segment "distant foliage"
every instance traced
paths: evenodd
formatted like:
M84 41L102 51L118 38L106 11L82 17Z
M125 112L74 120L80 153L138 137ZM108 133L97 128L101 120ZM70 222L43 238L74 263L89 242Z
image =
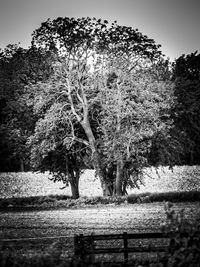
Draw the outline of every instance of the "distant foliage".
M196 165L200 164L200 124L199 120L200 114L200 56L197 52L186 55L181 56L175 61L173 69L173 79L175 83L175 88L176 104L172 113L174 118L175 124L175 133L178 133L179 137L183 141L182 145L183 151L182 160L182 164L192 165Z
M0 49L0 123L0 171L25 171L30 170L30 150L27 144L27 140L34 130L36 118L33 112L31 100L27 98L25 87L29 82L45 81L48 78L52 70L51 67L52 62L50 53L47 52L42 49L37 49L33 47L25 49L16 45L9 45L3 50ZM33 92L30 92L31 99Z

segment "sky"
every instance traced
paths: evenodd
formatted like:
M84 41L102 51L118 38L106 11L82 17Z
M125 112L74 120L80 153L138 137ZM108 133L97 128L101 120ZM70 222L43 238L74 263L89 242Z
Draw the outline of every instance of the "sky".
M9 44L15 44L20 42L20 45L25 48L29 47L31 43L31 35L35 29L39 28L41 24L49 18L54 19L58 17L93 17L106 19L110 22L117 20L119 25L128 26L136 28L145 35L155 40L157 44L161 44L161 51L172 61L183 54L189 54L196 51L200 52L200 0L0 0L0 48L4 48Z

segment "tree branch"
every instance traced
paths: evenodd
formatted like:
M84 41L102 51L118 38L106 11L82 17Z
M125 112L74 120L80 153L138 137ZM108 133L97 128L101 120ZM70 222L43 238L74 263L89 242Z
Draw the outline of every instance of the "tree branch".
M85 140L81 138L76 137L75 135L74 126L71 120L69 120L70 126L71 124L72 136L69 136L67 137L72 139L72 143L75 141L85 144L86 146L90 146L88 141Z
M79 116L75 109L71 94L71 87L69 83L69 81L67 78L68 92L68 99L70 103L71 107L71 110L74 115L78 121L79 122L81 122L82 119L81 116Z

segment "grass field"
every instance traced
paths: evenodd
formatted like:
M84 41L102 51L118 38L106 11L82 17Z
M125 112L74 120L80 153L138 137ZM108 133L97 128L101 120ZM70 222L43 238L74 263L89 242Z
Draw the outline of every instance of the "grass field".
M20 250L21 246L26 253L36 253L40 254L45 252L53 242L58 241L62 242L62 252L65 257L71 257L73 254L73 238L74 234L89 234L93 233L98 234L103 234L122 233L126 231L129 233L133 233L149 231L161 231L161 226L166 220L166 216L164 208L165 203L149 203L147 204L138 204L114 207L89 208L81 209L46 210L42 211L24 212L4 212L0 213L0 239L6 244L12 244ZM185 212L185 219L190 221L200 216L200 203L176 203L174 205L174 209L177 213L184 208Z
M154 168L146 169L146 173L144 179L144 185L140 185L140 189L128 189L128 193L161 192L178 191L200 191L200 166L180 166L182 167L175 166L172 172L168 167L159 168L157 172ZM62 182L58 182L54 183L47 178L51 176L47 173L43 174L39 173L34 173L29 172L25 173L0 173L0 198L22 197L35 196L58 195L71 195L70 186L62 190L63 184ZM99 180L95 178L93 170L87 170L81 175L80 182L80 196L101 196L102 192Z

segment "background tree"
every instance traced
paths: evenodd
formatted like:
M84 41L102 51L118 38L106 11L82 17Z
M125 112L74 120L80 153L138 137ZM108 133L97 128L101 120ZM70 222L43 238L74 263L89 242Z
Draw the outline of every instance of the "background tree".
M173 78L176 84L175 89L175 95L177 99L176 104L174 111L174 119L176 127L179 137L184 136L184 144L183 149L184 154L182 157L182 164L187 164L192 165L200 163L200 124L199 120L200 114L200 55L196 52L188 55L183 55L178 58L174 64L174 71Z
M0 62L0 90L1 112L1 125L0 129L1 141L1 154L0 158L1 162L1 171L23 171L30 168L29 160L30 152L26 145L27 139L33 131L36 119L33 115L32 108L27 101L24 88L28 83L30 81L35 82L46 79L50 73L50 66L48 61L49 55L45 52L34 48L28 49L24 49L16 45L8 45L5 49L1 51Z
M23 66L23 60L26 50L23 49L15 45L10 45L1 53L0 66L0 79L1 101L1 130L0 130L2 138L1 141L1 147L4 148L1 152L1 166L2 170L6 171L11 170L19 170L24 171L25 166L25 158L27 158L26 141L27 132L26 131L30 126L32 120L29 115L30 115L29 110L25 108L24 103L20 102L20 97L23 93L23 86L19 76L22 70Z

